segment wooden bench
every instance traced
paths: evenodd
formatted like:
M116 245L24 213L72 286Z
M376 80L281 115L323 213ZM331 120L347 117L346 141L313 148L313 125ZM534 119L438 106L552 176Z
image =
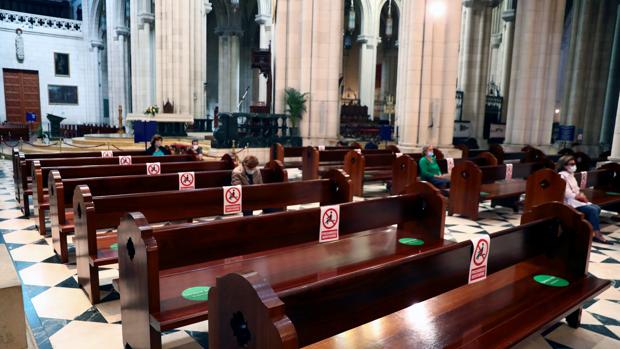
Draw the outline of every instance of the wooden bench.
M109 247L118 241L116 232L97 233L102 229L113 229L117 227L122 216L127 212L140 210L151 222L161 222L187 220L191 222L193 218L223 215L223 188L211 188L188 191L174 191L103 196L92 196L87 186L78 186L74 193L75 238L78 281L94 304L99 301L98 266L117 263L117 253ZM328 204L347 202L351 200L349 180L342 172L335 170L327 174L327 178L318 180L245 186L242 193L243 210L258 210L268 208L282 208L286 206L318 202ZM279 176L280 182L285 181L287 176ZM280 166L272 171L281 170ZM265 170L265 179L269 178Z
M274 143L270 148L270 161L277 160L281 161L285 167L290 168L301 168L302 164L301 159L305 147L285 147L279 143ZM362 149L361 145L355 141L351 146L346 147L336 146L325 146L325 150L331 150L354 149ZM295 161L291 161L285 160L288 158L298 158L299 160Z
M176 168L169 166L176 163L162 164L162 171L167 170L159 175L136 175L63 179L58 170L54 170L50 172L48 185L51 232L53 247L63 263L68 262L67 236L74 232L73 196L76 187L83 185L88 186L91 195L96 196L178 190L178 173L187 171L179 171L171 172ZM211 171L207 167L205 171L197 171L189 170L195 173L196 189L217 187L230 185L231 179L231 169L220 170L216 168ZM262 172L267 182L279 182L286 181L286 173L281 166L276 163L269 163ZM199 162L203 164L213 164L216 162Z
M209 347L225 349L234 348L272 349L295 348L320 349L353 348L360 349L383 348L508 348L564 318L572 328L580 326L581 306L611 286L609 281L587 274L590 248L590 227L577 211L558 203L540 206L525 216L523 225L492 234L488 259L488 274L487 279L468 285L470 260L474 249L470 241L442 247L400 260L387 262L378 267L368 267L346 276L342 275L312 281L306 284L283 288L277 276L257 270L217 278L216 287L209 290ZM566 287L553 287L535 282L534 277L543 274L560 277L570 282Z
M575 178L582 191L589 201L607 210L620 213L620 164L616 163L608 163L595 170L579 172L575 173ZM531 209L533 206L548 202L556 201L563 202L565 193L566 182L561 178L559 174L553 171L544 173L538 170L531 179L528 177L528 186L524 211ZM582 182L584 174L588 177Z
M513 208L516 213L520 196L526 192L526 178L534 172L547 166L545 162L516 163L512 164L512 179L506 182L507 164L495 166L478 166L470 161L464 161L454 166L451 175L451 182L449 192L450 198L448 208L449 215L457 214L474 220L478 219L479 202L492 200L492 206L499 205Z
M99 157L102 155L101 151L93 152L67 152L45 153L35 153L27 154L20 152L18 148L13 148L12 151L13 175L16 190L15 193L17 202L21 202L21 194L20 196L21 187L19 184L21 181L22 175L26 177L26 181L30 175L31 177L31 171L32 161L38 159L66 158L85 157ZM146 151L136 150L134 151L116 151L112 153L118 156L130 156L145 155Z
M253 269L269 274L284 288L295 287L343 274L353 274L358 270L405 258L420 252L451 244L443 240L445 212L445 201L437 191L426 183L415 183L411 194L344 204L340 204L340 240L319 245L318 238L320 214L319 208L196 224L189 224L153 229L141 213L129 213L122 221L119 230L119 255L121 302L121 312L123 320L123 343L128 348L161 348L160 332L208 319L209 311L207 301L190 301L181 297L182 291L193 286L214 286L216 277L232 272ZM426 243L422 246L411 246L398 243L400 238L422 238Z
M49 200L47 190L47 186L49 179L49 172L57 168L76 167L82 168L89 165L97 166L98 165L105 165L105 163L99 164L99 158L87 158L90 159L97 159L97 162L91 164L91 160L85 160L83 165L72 163L62 166L58 166L46 160L45 165L41 164L41 160L34 160L32 167L32 201L39 218L39 233L45 236L45 213L49 208ZM145 164L151 162L167 163L178 162L197 162L197 157L193 155L170 155L168 156L148 156L132 157L132 165L123 165L128 166L139 165L145 171L141 173L146 173L146 169ZM219 168L223 166L230 168L234 167L234 163L229 156L225 161L217 161L210 165L214 168ZM72 160L70 159L54 159L53 161L61 162L64 160ZM118 158L113 166L120 167ZM102 176L100 173L96 176ZM103 158L104 160L111 158Z
M349 151L345 157L344 164L344 170L348 173L351 178L353 189L353 195L359 196L363 196L363 186L365 181L390 181L395 173L399 173L398 168L403 166L402 163L396 164L394 162L397 158L395 153L369 154L361 154L355 151ZM492 154L485 152L470 160L479 165L497 165L497 161ZM437 161L443 174L448 172L448 160L444 158ZM421 160L421 155L415 154L403 154L415 162ZM409 183L416 180L418 167L416 163L415 172L409 174L416 176L404 182ZM464 160L462 159L453 159L454 165ZM398 193L398 190L391 193Z
M305 180L319 178L320 175L332 169L336 168L343 169L345 157L350 150L346 149L320 151L316 148L312 147L305 147L302 156L302 179ZM394 146L390 146L386 149L358 150L364 154L389 154L398 152L398 148Z

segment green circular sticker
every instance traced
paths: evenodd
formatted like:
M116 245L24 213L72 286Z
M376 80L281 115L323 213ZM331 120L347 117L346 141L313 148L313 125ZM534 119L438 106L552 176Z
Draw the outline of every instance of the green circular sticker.
M110 245L110 249L114 250L118 250L118 243L113 243L115 244Z
M210 287L208 286L195 286L197 287L193 287L185 289L181 294L183 298L194 301L207 301L208 299L208 294Z
M620 193L618 192L606 192L607 195L616 196L620 195Z
M412 238L402 238L397 241L402 244L414 246L419 246L424 245L424 241L420 239Z
M544 285L548 286L557 287L565 287L569 285L569 281L559 277L548 275L540 274L534 276L533 279L537 282Z
M490 194L487 192L483 192L485 191L479 193L481 194L479 195L483 196L487 196Z

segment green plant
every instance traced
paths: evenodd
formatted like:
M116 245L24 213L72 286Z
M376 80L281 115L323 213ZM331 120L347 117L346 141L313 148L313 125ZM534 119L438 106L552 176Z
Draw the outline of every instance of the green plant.
M285 88L285 102L287 106L287 111L290 115L292 127L297 127L298 122L302 118L303 114L307 110L306 106L308 93L302 93L298 90L294 88Z

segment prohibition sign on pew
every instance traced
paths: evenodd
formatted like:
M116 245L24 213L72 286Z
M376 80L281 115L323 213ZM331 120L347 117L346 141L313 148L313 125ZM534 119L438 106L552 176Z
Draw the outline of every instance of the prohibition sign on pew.
M469 283L480 281L486 278L488 258L490 250L490 240L487 234L486 236L475 239L472 239L472 241L474 248L470 266L469 279Z
M131 156L119 156L119 165L125 166L132 165L132 160Z
M195 177L194 172L180 172L179 175L179 190L195 189Z
M147 175L157 175L161 174L161 164L158 162L154 162L156 163L146 163L147 173Z
M320 233L319 242L323 242L334 241L339 239L339 212L340 207L337 205L331 206L321 207L321 212Z
M224 201L223 212L225 214L236 214L242 211L242 190L240 185L235 186L227 186L223 187L223 196Z

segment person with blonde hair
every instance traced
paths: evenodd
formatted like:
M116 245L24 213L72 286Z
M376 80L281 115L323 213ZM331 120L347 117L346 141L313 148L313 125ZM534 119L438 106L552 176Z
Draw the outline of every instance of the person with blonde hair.
M258 168L259 162L256 156L252 155L247 155L243 160L240 165L233 169L231 179L231 185L243 185L263 184L262 176ZM243 216L249 216L253 215L252 210L243 210Z

